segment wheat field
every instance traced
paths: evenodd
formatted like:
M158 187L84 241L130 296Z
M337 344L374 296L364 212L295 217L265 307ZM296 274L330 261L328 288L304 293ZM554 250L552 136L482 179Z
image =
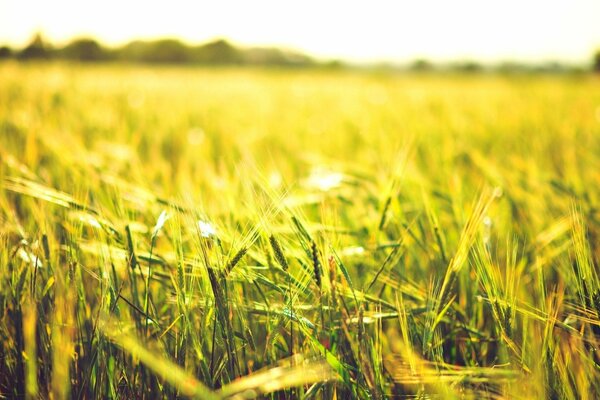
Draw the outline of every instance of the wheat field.
M0 395L7 398L268 398L341 399L354 398L593 399L600 395L600 77L588 75L413 73L315 69L189 68L4 62L0 68Z

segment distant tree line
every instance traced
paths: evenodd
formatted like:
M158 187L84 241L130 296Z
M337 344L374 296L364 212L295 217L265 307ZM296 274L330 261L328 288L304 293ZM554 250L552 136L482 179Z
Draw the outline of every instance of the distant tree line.
M58 59L85 62L96 62L115 61L160 64L234 65L281 66L295 67L322 66L333 68L340 68L346 66L340 61L319 62L307 55L293 51L267 47L243 48L235 46L226 40L220 39L199 45L189 45L177 39L162 39L147 41L137 40L120 47L112 48L106 47L93 38L77 38L63 46L53 46L43 38L41 34L36 34L30 42L23 49L13 49L7 46L0 46L0 59L35 60L45 60ZM442 71L454 71L466 73L475 73L484 71L513 72L562 72L582 69L555 62L549 62L533 65L514 62L506 62L490 66L486 66L470 59L446 64L437 64L425 59L417 59L412 64L399 68L419 72ZM592 57L592 69L600 74L600 48ZM377 66L386 69L399 69L398 65L385 64Z
M407 65L407 69L411 71L421 73L435 71L441 72L476 73L487 72L510 73L560 73L583 72L587 70L585 66L565 64L557 61L550 61L534 63L527 63L512 61L506 61L494 64L484 64L471 60L467 60L445 63L436 63L423 59L418 59ZM592 70L600 73L600 50L593 56L592 66Z
M78 38L61 47L56 47L47 42L41 35L37 34L28 45L18 51L7 46L0 46L0 59L13 58L19 60L44 60L59 59L86 62L118 61L142 63L169 64L245 65L272 65L298 67L315 65L316 61L304 54L297 52L275 48L241 48L221 39L195 46L189 45L175 39L163 39L147 41L136 40L120 47L113 48L105 47L95 39L89 38Z

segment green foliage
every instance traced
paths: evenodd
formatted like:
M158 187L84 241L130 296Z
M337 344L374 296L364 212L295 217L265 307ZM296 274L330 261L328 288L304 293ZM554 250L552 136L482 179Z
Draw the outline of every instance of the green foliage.
M80 38L72 41L63 48L57 51L57 55L69 60L86 61L102 61L110 58L110 55L107 50L102 47L98 42L93 39L87 38Z
M414 71L430 71L430 70L434 69L434 65L429 61L425 59L417 59L411 64L410 69Z
M13 51L10 47L6 46L0 46L0 60L9 58L13 55Z
M18 57L19 59L24 60L47 59L51 57L52 50L43 38L41 34L37 33L28 45L19 52Z
M39 398L394 398L597 398L600 394L598 343L600 335L600 222L599 205L600 91L594 76L405 75L342 71L279 71L102 65L2 63L0 73L0 396ZM186 53L176 42L161 42L162 60ZM83 41L70 54L95 53L95 43ZM238 57L225 43L216 43L211 52ZM145 58L144 44L128 50Z
M177 39L170 38L145 41L136 40L116 48L107 48L94 39L82 37L74 39L63 47L53 48L40 34L36 34L28 45L16 53L19 60L30 60L57 59L89 62L116 61L151 64L223 65L245 65L301 67L316 65L315 61L303 54L295 51L266 47L246 48L238 47L223 39L219 39L199 45L189 45ZM3 45L0 49L0 59L10 58L14 55L12 49Z

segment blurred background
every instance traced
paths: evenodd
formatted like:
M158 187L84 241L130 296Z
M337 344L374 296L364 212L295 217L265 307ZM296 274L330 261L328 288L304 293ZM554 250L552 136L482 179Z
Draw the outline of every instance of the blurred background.
M504 70L573 70L600 69L600 22L600 2L592 0L557 1L523 1L483 2L474 0L405 2L377 1L368 3L341 1L319 2L310 0L296 3L266 0L249 3L230 1L194 3L177 0L170 3L108 0L103 2L64 0L49 2L2 0L0 4L0 58L35 59L66 59L86 61L118 61L149 63L242 65L379 67L422 70L439 69L456 69L466 71L497 69Z

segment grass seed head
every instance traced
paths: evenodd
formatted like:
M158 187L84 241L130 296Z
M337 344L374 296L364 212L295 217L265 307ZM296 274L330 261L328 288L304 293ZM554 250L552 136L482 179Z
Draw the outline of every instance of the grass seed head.
M242 247L227 264L226 267L226 273L228 274L239 262L244 256L247 252L248 250L246 247Z
M280 244L274 235L270 235L269 240L272 249L274 254L275 258L282 268L287 271L289 267L288 263L285 257L282 249Z
M311 244L312 261L313 263L314 275L315 281L319 289L323 288L322 287L322 284L321 265L319 258L319 253L315 242L313 241Z

